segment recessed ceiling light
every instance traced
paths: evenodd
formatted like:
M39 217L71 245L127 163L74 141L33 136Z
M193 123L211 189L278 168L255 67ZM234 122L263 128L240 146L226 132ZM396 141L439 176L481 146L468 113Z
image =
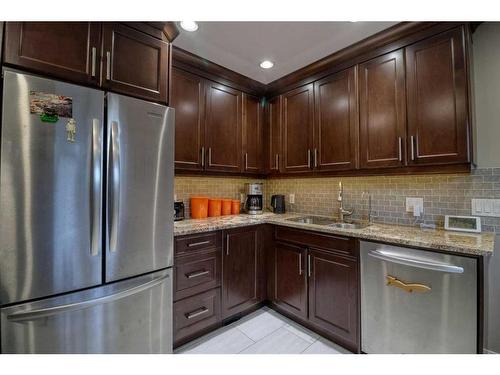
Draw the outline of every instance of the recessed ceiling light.
M274 63L268 60L265 60L260 63L260 67L264 69L269 69L273 67L274 65Z
M192 32L196 31L198 29L198 25L196 22L192 21L182 21L181 20L180 25L183 29L187 31Z

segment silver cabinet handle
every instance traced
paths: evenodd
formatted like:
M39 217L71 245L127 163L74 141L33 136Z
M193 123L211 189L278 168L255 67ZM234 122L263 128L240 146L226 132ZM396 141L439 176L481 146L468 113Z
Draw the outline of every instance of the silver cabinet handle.
M210 310L209 309L205 307L203 307L199 309L185 314L185 315L187 319L191 319L197 317L206 313Z
M198 246L208 244L210 243L210 240L205 240L207 241L203 241L192 243L190 243L186 246L191 247Z
M211 166L212 165L211 156L212 152L211 151L211 147L209 147L208 150L208 166Z
M229 235L226 235L226 255L229 256Z
M303 272L302 267L302 255L299 251L298 255L299 261L299 275L302 275Z
M203 145L201 148L201 166L204 167L205 161L205 148Z
M245 153L245 170L248 170L248 153Z
M118 132L118 123L112 120L111 124L110 155L108 169L109 169L108 178L110 188L109 201L111 205L109 215L108 223L110 232L109 237L109 244L110 252L115 252L117 243L117 223L119 215L120 189L120 146Z
M402 137L399 137L398 139L398 143L399 161L402 161Z
M109 80L111 79L111 75L110 77L111 71L111 54L108 50L106 53L106 79Z
M275 157L275 169L278 170L279 170L279 154L276 154Z
M80 310L107 303L116 301L139 293L150 289L164 282L165 279L169 278L169 274L156 278L138 286L110 295L77 303L72 303L64 305L28 311L17 312L7 316L8 320L13 322L30 321L62 313L65 313Z
M91 174L90 178L91 184L91 208L92 206L90 221L90 236L91 240L90 249L91 256L97 256L100 251L101 225L101 212L102 190L101 167L102 163L101 134L102 134L101 130L100 121L97 119L93 119L92 123L91 166Z
M201 271L197 271L185 274L185 276L189 279L190 279L202 276L209 274L209 271L207 270L203 270Z
M312 150L308 149L307 154L307 162L308 168L312 168L311 165L311 151Z
M96 53L97 55L96 47L92 47L91 52L91 77L95 77L96 75Z
M314 150L314 167L317 168L318 162L318 151L316 147Z
M380 250L373 250L368 252L368 255L374 258L393 263L400 264L422 269L438 271L452 273L463 273L464 271L463 267L461 267L449 264L437 262L430 260L417 259L407 258L401 255L387 252L379 249Z
M311 256L312 255L308 254L308 277L311 277Z
M415 160L414 145L414 136L411 136L410 139L411 155L411 160Z

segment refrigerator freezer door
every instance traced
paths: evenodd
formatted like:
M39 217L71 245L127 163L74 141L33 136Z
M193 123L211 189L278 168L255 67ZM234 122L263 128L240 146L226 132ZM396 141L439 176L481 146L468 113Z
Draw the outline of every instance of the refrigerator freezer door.
M1 353L83 353L114 353L118 354L137 353L172 353L172 269L75 293L1 309Z
M174 110L161 105L119 95L107 93L108 128L107 217L106 282L117 280L157 270L171 266L173 259L173 219L174 205L173 200L174 164L173 160L174 150Z
M101 284L102 278L101 235L101 172L102 161L103 95L100 91L20 73L4 69L1 149L0 208L0 305L46 296ZM59 111L59 117L54 117L53 110ZM35 113L43 107L46 113Z

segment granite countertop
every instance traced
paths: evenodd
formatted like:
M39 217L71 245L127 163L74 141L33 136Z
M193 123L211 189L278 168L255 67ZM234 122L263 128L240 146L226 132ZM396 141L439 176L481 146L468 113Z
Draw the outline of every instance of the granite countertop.
M493 255L495 233L484 233L474 234L446 231L442 229L422 229L418 227L374 223L367 227L360 229L342 229L319 225L294 222L286 220L290 218L309 215L294 213L280 214L264 213L260 215L252 215L242 214L203 219L192 219L176 222L174 226L174 236L206 232L224 229L267 223L346 236L362 239L386 242L397 245L412 246L434 250L441 250L465 254L482 255Z

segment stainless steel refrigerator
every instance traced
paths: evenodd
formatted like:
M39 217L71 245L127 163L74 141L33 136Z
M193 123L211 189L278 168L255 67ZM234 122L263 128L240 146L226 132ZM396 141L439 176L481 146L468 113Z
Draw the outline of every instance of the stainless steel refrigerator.
M172 351L172 276L173 248L174 110L158 104L48 79L4 68L2 118L0 180L0 341L2 353L168 353Z

